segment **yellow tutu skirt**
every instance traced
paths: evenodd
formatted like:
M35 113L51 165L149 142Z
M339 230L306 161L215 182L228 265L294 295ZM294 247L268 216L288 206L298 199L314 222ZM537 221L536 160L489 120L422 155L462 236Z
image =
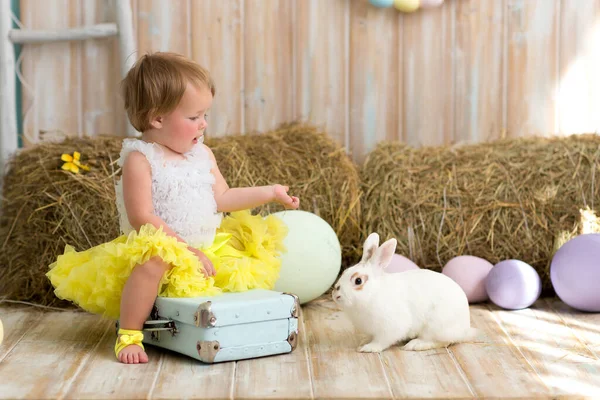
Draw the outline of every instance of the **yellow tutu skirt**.
M205 277L202 272L202 265L196 256L187 249L187 245L149 224L127 235L122 235L111 241L80 252L67 245L63 254L51 266L47 275L55 289L55 293L58 298L71 301L87 311L118 320L122 290L133 268L157 256L172 266L160 283L158 295L165 297L184 297L213 296L224 292L239 292L257 288L272 289L278 277L281 263L279 256L284 251L283 240L287 234L287 228L281 220L272 215L265 218L251 215L249 211L239 211L223 219L212 246L201 249L212 262L217 272L214 277Z

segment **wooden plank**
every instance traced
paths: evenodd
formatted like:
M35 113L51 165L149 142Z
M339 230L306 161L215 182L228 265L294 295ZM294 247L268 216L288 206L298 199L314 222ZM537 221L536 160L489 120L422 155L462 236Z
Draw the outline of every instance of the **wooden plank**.
M439 145L454 141L454 79L455 63L452 55L454 44L455 1L445 1L443 6L405 15L404 19L402 51L403 55L403 115L404 121L402 139L413 146L430 145Z
M550 392L543 382L517 348L511 342L509 337L505 334L488 307L484 305L471 306L471 325L480 330L482 334L477 338L475 343L465 343L449 347L450 352L463 370L477 397L501 397L526 398L548 396Z
M116 23L112 23L96 24L73 28L41 30L19 29L14 29L9 32L9 38L13 43L20 44L38 44L50 42L71 41L77 41L94 39L112 37L118 35L118 29Z
M597 357L579 340L545 301L540 300L531 308L515 311L494 310L494 314L500 321L504 329L539 376L551 390L553 396L574 395L592 396L596 398L600 397L600 364Z
M558 50L559 0L508 0L508 44L507 55L508 59L507 84L507 132L508 136L549 135L557 132L556 91L558 79Z
M68 387L71 381L77 374L79 366L86 362L93 345L85 342L73 341L58 341L54 342L42 341L32 341L26 344L22 342L12 351L0 365L0 375L4 378L0 383L0 391L2 398L25 398L29 399L58 398Z
M62 397L77 377L81 368L85 365L100 339L107 330L107 323L96 316L88 314L73 312L50 312L45 314L34 328L28 330L24 337L12 350L0 364L0 393L7 398L29 398L33 399Z
M349 120L350 142L350 150L355 160L361 162L380 140L395 140L402 136L398 126L404 115L401 110L400 98L402 75L402 63L398 61L403 51L400 40L400 13L392 7L384 9L375 7L366 1L351 1L349 72L350 76L349 98L350 104Z
M561 2L560 11L560 79L558 105L560 132L564 134L600 131L600 116L597 111L600 107L600 78L598 74L600 67L600 27L598 23L600 16L600 0L580 0L576 2L568 1Z
M4 176L7 171L5 168L6 164L13 156L19 147L18 136L21 132L17 132L17 100L16 95L17 83L16 79L15 48L8 38L13 23L12 19L11 2L7 1L2 1L0 6L0 100L0 176Z
M165 51L176 52L187 56L191 56L190 19L190 0L173 0L169 1L155 0L138 0L137 9L138 48L140 55L150 52Z
M127 116L124 107L123 100L117 89L113 95L114 103L113 102L114 127L114 135L124 136L127 134L131 134L134 129L127 120ZM135 53L128 56L132 59L130 61L134 62L138 59L140 55L138 35L138 0L130 0L130 3L132 12L133 32L135 44ZM120 83L122 76L123 78L120 64L121 63L117 62L111 65L110 77L108 78L109 82L113 79ZM113 42L113 55L121 54L122 52L118 39ZM120 0L111 0L115 2ZM121 61L120 56L119 57L118 61Z
M557 298L547 300L549 306L559 314L562 320L573 332L578 339L587 346L597 359L600 359L600 313L591 313L578 311L568 306Z
M463 372L446 349L439 349L420 352L405 351L398 345L390 348L382 353L382 358L386 368L387 374L390 378L390 385L395 396L403 398L437 398L441 399L460 398L472 398L474 394L467 379L463 376Z
M305 324L308 335L308 353L311 367L315 398L339 399L344 398L392 398L392 392L379 353L358 353L357 349L360 343L359 336L348 319L329 301L314 301L304 306Z
M83 341L91 343L96 343L100 340L107 328L111 323L110 321L103 319L96 315L85 312L73 311L54 311L45 313L38 324L29 330L22 340L26 342L29 341Z
M293 58L293 13L295 1L265 0L244 0L244 116L245 132L261 132L275 128L284 123L289 123L295 118L294 111L295 94L294 89Z
M243 31L244 9L242 0L206 0L199 2L194 0L191 5L192 25L192 58L199 63L209 69L215 81L216 89L216 95L208 119L209 125L206 131L208 135L223 136L228 134L244 132L244 108L243 103L244 83L244 70Z
M296 67L296 116L299 120L306 121L321 127L340 145L349 149L348 113L349 109L347 80L348 82L349 51L347 40L349 33L349 16L351 4L357 3L343 0L329 0L325 2L317 0L304 0L296 2L296 41L298 50L295 61Z
M228 399L233 391L234 377L236 366L235 362L211 364L205 364L192 358L172 352L164 351L162 366L155 385L149 398L156 399L171 399L175 398L198 399Z
M68 43L50 43L26 45L23 49L23 74L28 86L23 86L24 133L25 132L24 144L28 145L40 139L40 131L61 131L70 136L77 136L81 129L81 93L80 89L81 77L81 42ZM58 0L40 2L36 0L21 0L21 19L24 26L31 29L57 29L81 26L80 1Z
M162 356L163 352L152 346L145 346L150 361L144 364L130 365L119 363L114 354L114 348L116 337L114 322L110 322L108 329L96 349L90 356L89 360L81 371L64 397L68 399L97 398L124 399L144 399L148 398L156 380L162 363Z
M137 49L137 42L134 18L134 8L131 0L114 0L114 11L115 17L119 31L118 40L120 65L120 77L124 78L136 59L132 57Z
M119 84L120 80L119 71L120 58L119 52L114 50L119 41L115 38L110 39L87 41L83 43L82 68L83 79L82 84L82 92L83 133L90 135L106 134L125 135L122 118L116 118L116 115L124 113L119 93ZM115 20L114 2L109 2L102 0L85 0L82 4L84 24L94 24L103 23Z
M456 66L455 95L455 142L471 142L486 141L500 137L503 130L504 85L503 57L504 41L504 20L505 4L504 0L461 0L456 3L456 44L455 48Z
M11 350L14 346L18 344L29 330L34 328L40 319L41 312L42 311L26 307L0 306L0 320L2 321L4 332L4 338L0 347L0 363Z
M301 312L298 319L299 325L299 341L298 346L292 353L259 359L238 361L235 376L235 389L234 398L249 399L265 399L269 398L288 399L309 399L314 397L308 357L307 337L306 326L303 321L305 312Z

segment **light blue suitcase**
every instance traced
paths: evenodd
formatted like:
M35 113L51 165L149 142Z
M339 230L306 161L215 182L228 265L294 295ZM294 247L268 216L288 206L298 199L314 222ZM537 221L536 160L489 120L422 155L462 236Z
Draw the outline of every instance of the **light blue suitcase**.
M261 357L292 352L296 348L298 341L298 316L300 309L298 297L292 294L257 289L238 293L226 293L211 297L179 298L157 297L151 316L144 325L144 343L171 350L194 358L206 363L212 363Z

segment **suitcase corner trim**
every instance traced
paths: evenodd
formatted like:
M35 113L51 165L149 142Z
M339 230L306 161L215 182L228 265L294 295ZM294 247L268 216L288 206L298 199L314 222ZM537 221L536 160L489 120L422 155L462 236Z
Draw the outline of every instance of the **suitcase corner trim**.
M288 292L282 292L282 294L291 296L294 300L294 305L292 308L291 312L291 316L294 318L298 318L299 314L300 307L300 303L299 298L296 294Z
M298 344L298 334L296 331L292 331L289 335L287 339L287 342L290 344L291 348L292 353L296 348Z
M220 343L217 341L198 341L196 348L199 356L199 360L205 363L213 363L220 349Z

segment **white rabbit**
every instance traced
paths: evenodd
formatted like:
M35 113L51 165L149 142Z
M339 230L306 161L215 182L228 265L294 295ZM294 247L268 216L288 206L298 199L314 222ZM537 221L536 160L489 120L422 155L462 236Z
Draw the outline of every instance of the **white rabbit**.
M396 239L390 239L379 247L379 234L371 233L364 243L362 259L358 264L345 270L335 285L332 295L334 301L351 320L356 329L372 337L370 342L358 348L359 352L380 352L397 343L411 340L402 348L406 350L425 350L444 347L454 343L472 340L477 333L475 329L470 327L470 313L467 297L459 285L446 275L426 269L412 270L396 273L386 273L384 270L392 259L397 243Z

